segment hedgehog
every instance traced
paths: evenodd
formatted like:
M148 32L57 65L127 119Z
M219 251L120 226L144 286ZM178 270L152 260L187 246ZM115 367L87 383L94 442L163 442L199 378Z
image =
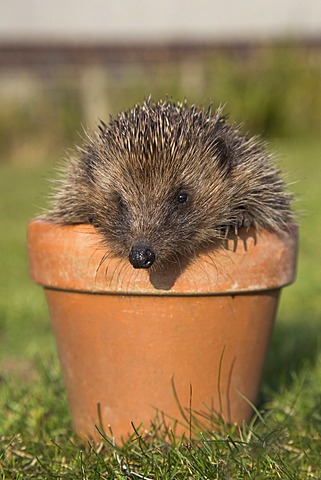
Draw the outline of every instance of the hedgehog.
M183 258L194 258L198 253L211 247L220 248L230 231L237 236L240 229L266 229L279 233L289 228L294 222L291 205L292 197L280 172L263 142L258 138L242 134L239 125L228 122L222 108L202 108L168 100L155 102L149 99L131 109L120 113L107 124L101 121L96 132L87 134L84 144L77 149L77 154L69 159L66 172L60 181L51 209L44 215L47 220L63 225L91 223L100 234L104 246L116 257L127 258L134 268L159 268L171 262L176 262Z

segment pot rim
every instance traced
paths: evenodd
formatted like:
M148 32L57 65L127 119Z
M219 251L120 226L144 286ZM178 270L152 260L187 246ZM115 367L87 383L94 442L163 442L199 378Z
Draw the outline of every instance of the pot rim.
M296 272L298 241L298 228L294 226L279 234L264 230L240 231L238 235L230 234L225 242L224 249L213 249L199 255L185 265L173 264L159 271L142 269L134 270L127 260L111 257L109 250L98 241L102 238L92 225L83 224L64 226L42 220L36 219L28 223L28 248L31 277L36 282L47 288L101 294L140 295L211 295L245 293L279 288L294 282Z

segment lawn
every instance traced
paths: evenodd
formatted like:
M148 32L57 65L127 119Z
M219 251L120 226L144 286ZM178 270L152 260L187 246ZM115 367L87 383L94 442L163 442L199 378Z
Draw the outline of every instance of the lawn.
M319 344L321 321L320 214L321 142L299 138L295 140L274 141L274 146L279 153L280 162L293 184L292 188L299 200L296 207L300 212L300 259L296 284L284 290L264 376L260 404L253 423L230 429L223 427L221 433L203 432L198 441L190 443L187 439L173 439L167 444L158 431L147 439L134 432L127 444L121 448L114 446L103 435L99 444L81 442L74 436L42 289L29 281L25 236L27 221L44 207L49 184L46 177L53 176L49 168L39 167L25 168L6 165L0 166L1 215L0 220L0 408L0 478L21 479L32 478L41 479L56 478L79 479L243 479L247 478L260 479L274 478L289 479L321 478L321 357Z

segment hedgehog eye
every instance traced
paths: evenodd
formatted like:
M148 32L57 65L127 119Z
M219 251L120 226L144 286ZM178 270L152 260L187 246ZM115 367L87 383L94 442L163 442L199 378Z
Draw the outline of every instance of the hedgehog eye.
M177 199L178 203L182 204L187 202L188 200L188 194L184 192L180 192L177 196Z

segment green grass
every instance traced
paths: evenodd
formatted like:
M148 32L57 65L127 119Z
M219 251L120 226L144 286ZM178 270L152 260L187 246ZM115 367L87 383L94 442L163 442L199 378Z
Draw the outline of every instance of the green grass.
M25 234L27 221L42 208L48 187L45 177L51 175L43 167L23 168L1 165L0 170L0 368L0 478L11 479L37 478L98 479L292 479L321 478L321 356L320 352L321 300L321 271L319 264L321 229L320 214L321 142L296 139L274 142L285 170L290 172L290 178L298 182L292 187L299 197L301 244L297 283L284 290L264 376L258 415L251 424L229 429L223 425L220 434L203 431L198 440L164 438L157 427L147 439L133 430L132 437L122 449L114 446L102 435L100 443L81 442L74 435L47 312L41 288L31 283L28 276Z

